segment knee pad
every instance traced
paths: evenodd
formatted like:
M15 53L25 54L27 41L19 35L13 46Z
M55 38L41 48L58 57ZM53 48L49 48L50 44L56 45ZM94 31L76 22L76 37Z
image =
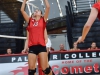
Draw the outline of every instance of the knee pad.
M52 75L55 75L50 66L49 64L49 67L52 72Z
M29 68L28 72L28 75L34 75L36 72L36 67L34 70L30 70Z
M49 69L52 70L50 65L49 64Z
M49 74L51 70L50 68L51 67L47 68L44 70L42 71L46 74Z

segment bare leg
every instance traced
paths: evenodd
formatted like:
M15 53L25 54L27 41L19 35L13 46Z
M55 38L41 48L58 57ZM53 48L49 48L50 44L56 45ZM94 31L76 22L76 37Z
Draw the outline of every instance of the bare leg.
M50 48L49 47L45 48L47 49L47 53L49 53Z
M48 59L48 64L47 64L50 68L52 70L50 64L49 66L50 54L51 47L47 47ZM52 71L52 75L55 75L53 71Z
M47 53L48 52L42 52L40 53L39 54L40 62L42 69L43 70L47 70L45 69L49 68L48 60ZM50 73L47 75L52 75L52 72L50 68L49 71L50 69Z
M29 74L27 75L35 75L36 62L36 55L31 53L28 54L28 58L29 70Z

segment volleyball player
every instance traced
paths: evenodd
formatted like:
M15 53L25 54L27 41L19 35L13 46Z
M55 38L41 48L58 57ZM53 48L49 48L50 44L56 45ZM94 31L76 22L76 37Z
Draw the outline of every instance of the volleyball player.
M46 30L46 22L49 14L50 6L48 0L44 0L46 7L45 12L43 17L42 15L42 11L38 9L39 10L35 10L34 14L33 12L34 18L33 17L29 17L25 11L24 9L25 9L26 0L24 0L22 5L21 10L22 13L24 18L28 24L27 31L27 41L25 42L28 42L28 46L29 50L28 59L29 68L28 75L34 75L36 71L35 67L37 54L38 55L40 59L40 61L41 67L44 73L50 75L52 75L52 72L50 68L49 68L47 55L46 44L47 40L45 40L44 33ZM26 51L25 49L24 51ZM27 48L27 45L26 46Z
M45 31L44 34L44 36L46 40L46 47L48 55L48 63L50 59L50 54L51 46L52 44L50 39L48 38L47 31ZM24 50L22 50L22 54L27 54L29 49L28 47L27 38L25 42ZM52 75L55 75L53 71L52 70ZM49 68L51 69L50 65ZM26 52L25 53L25 51L26 51ZM36 64L36 66L37 66L37 65ZM35 68L36 70L36 67ZM35 75L36 75L36 74L35 73Z
M52 46L51 41L48 37L47 39L48 41L46 45L47 50L48 54L51 48L51 44Z
M50 60L50 56L51 46L52 44L50 39L48 37L48 41L46 45L48 56L48 63ZM52 70L52 75L55 75L53 71ZM51 68L50 65L49 67Z
M100 19L100 0L97 0L97 3L94 4L91 10L91 12L87 21L83 29L82 36L79 37L77 41L77 43L80 43L85 41L83 40L87 37L86 36L88 33L90 29L97 17L98 17L99 21Z

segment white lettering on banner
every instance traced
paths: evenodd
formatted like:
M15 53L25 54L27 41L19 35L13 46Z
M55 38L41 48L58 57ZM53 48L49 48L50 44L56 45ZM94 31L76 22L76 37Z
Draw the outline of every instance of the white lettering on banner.
M21 62L22 60L20 56L18 59L18 62Z
M12 57L12 62L13 62L17 59L15 57Z
M78 56L76 54L72 54L72 58L76 58Z
M27 61L28 61L27 57L26 56L24 60Z
M96 52L93 52L92 55L92 57L96 57Z
M87 52L86 55L87 58L90 57Z
M27 56L23 57L13 57L11 58L11 62L27 62L28 61Z
M53 55L53 59L57 59L57 55Z
M65 54L64 56L65 58L69 58L69 54Z
M65 59L80 58L90 58L99 56L100 58L100 52L88 52L84 53L79 53L67 54L62 54L62 57L63 55Z
M82 53L79 53L79 58L83 58L84 57L80 54Z

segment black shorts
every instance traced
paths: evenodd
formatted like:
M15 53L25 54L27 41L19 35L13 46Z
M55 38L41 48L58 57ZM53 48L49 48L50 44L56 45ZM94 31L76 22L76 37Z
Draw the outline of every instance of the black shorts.
M37 55L41 52L47 52L46 47L47 46L37 45L33 45L35 46L30 46L29 49L29 53L32 53Z

